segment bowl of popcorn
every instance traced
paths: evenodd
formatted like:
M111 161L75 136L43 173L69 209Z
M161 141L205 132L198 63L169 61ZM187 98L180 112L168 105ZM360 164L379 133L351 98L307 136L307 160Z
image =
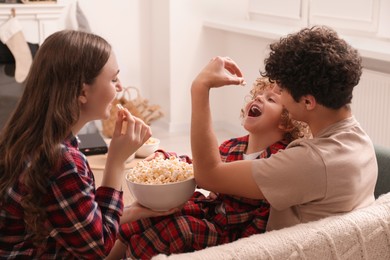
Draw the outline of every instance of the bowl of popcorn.
M185 203L194 193L196 186L194 177L192 164L178 160L178 158L172 157L167 159L157 158L148 161L146 160L140 161L131 169L126 174L126 179L127 185L134 198L142 205L156 211L166 211L170 209L179 207Z
M159 148L160 140L156 138L152 137L151 137L136 151L135 156L138 157L144 158L154 153Z

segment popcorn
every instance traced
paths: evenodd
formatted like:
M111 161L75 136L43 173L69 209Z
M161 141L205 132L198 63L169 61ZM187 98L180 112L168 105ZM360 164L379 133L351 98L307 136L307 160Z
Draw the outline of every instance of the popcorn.
M182 161L173 156L167 159L157 158L148 161L144 160L137 163L135 167L130 170L126 176L126 179L131 182L143 184L164 184L178 182L186 180L194 177L193 172L193 165Z
M158 143L158 140L152 137L151 137L144 143L147 144L154 144Z
M125 109L122 105L118 103L117 105L116 105L119 110L124 110Z
M127 125L127 121L123 121L121 131L121 135L125 135L126 133ZM116 106L118 110L125 110L125 109L119 102Z

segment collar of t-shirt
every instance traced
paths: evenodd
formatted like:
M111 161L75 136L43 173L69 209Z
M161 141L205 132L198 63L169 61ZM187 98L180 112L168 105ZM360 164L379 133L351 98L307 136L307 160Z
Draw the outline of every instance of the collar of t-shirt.
M249 154L243 154L243 159L246 160L253 160L257 158L263 151L258 152Z

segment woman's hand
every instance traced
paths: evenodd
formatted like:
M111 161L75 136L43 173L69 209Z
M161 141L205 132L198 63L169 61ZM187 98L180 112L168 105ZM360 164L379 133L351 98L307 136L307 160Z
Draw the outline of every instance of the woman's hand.
M125 162L132 154L136 152L138 148L148 140L152 135L150 127L147 125L140 119L131 115L127 109L122 109L118 111L118 115L112 139L109 146L108 151L105 168L101 185L104 186L113 188L117 190L121 190L123 179L123 173Z
M109 154L107 160L110 159L114 160L118 163L123 163L134 153L151 137L152 133L150 127L140 119L136 117L131 115L127 109L123 109L118 111L118 116L115 127L112 139L109 148Z
M218 56L210 60L210 61L203 69L193 81L193 86L201 86L205 87L209 89L215 87L220 87L226 85L235 85L233 84L240 85L238 84L245 85L246 83L242 77L242 73L237 65L231 58L227 57L220 57Z
M144 218L163 216L174 214L180 210L179 208L174 208L167 211L155 211L148 208L144 207L141 205L136 201L134 203L129 206L124 208L123 214L120 220L120 224L128 223Z

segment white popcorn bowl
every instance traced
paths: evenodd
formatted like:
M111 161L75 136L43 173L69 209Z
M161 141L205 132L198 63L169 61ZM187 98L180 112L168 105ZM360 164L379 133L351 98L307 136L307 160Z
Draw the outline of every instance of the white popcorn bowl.
M153 210L158 211L166 211L175 208L179 207L185 203L193 194L195 190L196 186L194 177L186 180L172 183L162 184L142 184L129 181L127 177L126 178L127 186L135 199L142 205Z
M136 151L135 156L138 157L144 158L147 157L155 152L155 151L159 149L160 140L156 138L152 137L151 137Z

